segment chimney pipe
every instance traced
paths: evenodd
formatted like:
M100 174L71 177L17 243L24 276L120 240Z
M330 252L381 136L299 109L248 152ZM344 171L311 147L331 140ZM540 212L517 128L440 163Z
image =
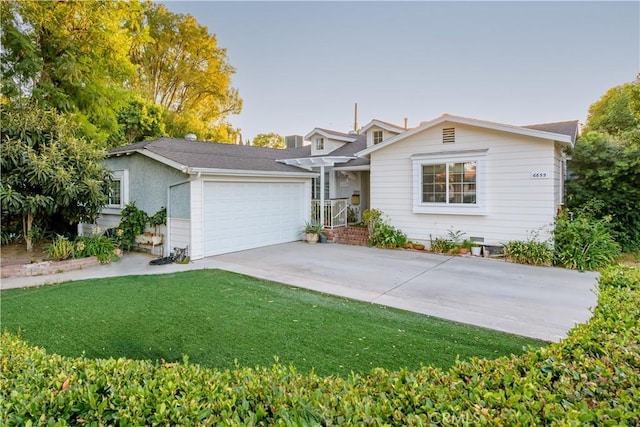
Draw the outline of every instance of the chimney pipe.
M407 122L408 124L408 119L406 116L404 119L404 129L406 130L408 127Z
M354 129L353 127L354 132L358 132L357 113L358 115L357 107L357 103L355 103L354 114Z

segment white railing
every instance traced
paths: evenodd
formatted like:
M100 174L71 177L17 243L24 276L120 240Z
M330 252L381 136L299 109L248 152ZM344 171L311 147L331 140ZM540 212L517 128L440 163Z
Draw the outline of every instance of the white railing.
M324 227L330 229L347 226L347 219L348 199L332 199L324 201ZM312 200L312 221L315 223L320 223L321 219L320 210L320 200Z

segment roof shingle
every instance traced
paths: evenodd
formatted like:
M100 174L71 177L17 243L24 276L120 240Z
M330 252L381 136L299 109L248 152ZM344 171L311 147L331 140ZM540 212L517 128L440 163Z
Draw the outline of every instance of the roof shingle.
M307 172L300 168L279 163L275 160L290 158L310 156L310 147L305 147L290 149L278 149L250 146L193 141L181 139L163 137L155 140L141 142L127 146L114 148L108 152L112 155L139 150L147 150L186 167L197 168L233 170L246 170L284 172Z
M578 134L578 120L574 120L572 121L557 122L549 123L537 124L522 126L521 127L530 129L543 131L560 134L567 135L571 137L572 142L574 142Z

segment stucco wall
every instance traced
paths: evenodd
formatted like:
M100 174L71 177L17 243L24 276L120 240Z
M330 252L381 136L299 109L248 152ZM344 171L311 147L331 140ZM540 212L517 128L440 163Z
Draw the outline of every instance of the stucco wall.
M111 170L129 170L129 201L135 201L136 206L148 214L152 215L167 205L167 190L170 185L185 180L189 176L173 168L139 154L134 154L127 156L111 157L106 160L107 167ZM173 204L189 207L189 198L171 200ZM188 192L177 193L183 197L188 196Z
M498 244L517 239L526 239L531 232L540 232L542 238L546 238L556 211L557 192L554 186L558 182L554 176L557 172L554 143L550 141L457 124L445 123L407 138L371 154L371 207L381 209L388 217L392 224L406 232L411 239L427 241L431 237L446 237L449 229L464 231L467 237L484 237L486 244ZM484 162L486 215L464 215L413 213L413 203L412 156L416 154L430 154L466 150L487 150ZM452 144L442 144L442 131L443 127L455 127L456 141ZM550 176L545 179L531 179L531 173L535 171L549 172Z

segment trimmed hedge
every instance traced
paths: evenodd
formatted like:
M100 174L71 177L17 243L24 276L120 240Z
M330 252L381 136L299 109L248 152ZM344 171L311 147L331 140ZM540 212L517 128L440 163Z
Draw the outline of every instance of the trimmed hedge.
M426 367L416 371L401 370L396 373L376 368L368 375L353 375L346 378L299 374L293 367L245 368L214 372L191 363L168 364L122 359L94 360L51 355L8 334L1 336L0 418L5 425L32 424L221 425L253 424L262 425L389 425L442 425L449 424L538 425L556 424L639 425L640 399L640 270L628 267L613 267L603 272L599 287L599 303L590 321L574 328L562 342L521 355L492 360L478 359L458 363L447 371Z

